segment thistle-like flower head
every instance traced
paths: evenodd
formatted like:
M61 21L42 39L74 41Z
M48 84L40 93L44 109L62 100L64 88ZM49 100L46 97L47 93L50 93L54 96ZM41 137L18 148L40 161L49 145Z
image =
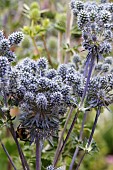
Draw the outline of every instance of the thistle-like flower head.
M58 69L58 70L48 68L48 62L45 57L41 58L37 61L33 61L32 59L25 59L18 63L13 69L9 82L10 91L9 92L12 97L13 95L13 99L17 100L21 111L22 111L20 118L21 123L23 127L27 128L30 132L30 138L31 142L35 141L36 138L43 139L49 139L49 137L55 135L56 131L58 130L59 122L59 117L63 115L67 110L68 107L73 106L73 104L70 93L72 93L71 89L72 88L64 83L66 82L61 80L66 78L67 70L68 65L61 65ZM70 64L70 70L72 73L73 69L73 68Z

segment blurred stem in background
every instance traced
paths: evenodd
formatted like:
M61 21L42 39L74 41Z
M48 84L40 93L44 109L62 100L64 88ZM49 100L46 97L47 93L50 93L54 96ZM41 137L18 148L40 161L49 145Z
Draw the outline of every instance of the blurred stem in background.
M70 48L71 34L71 30L73 22L73 14L69 7L69 2L71 1L68 1L67 5L68 3L67 12L66 26L66 34L65 39L66 43ZM70 52L66 52L64 60L64 63L68 63L70 59Z
M59 64L63 63L62 49L62 39L63 33L60 31L58 31L58 35L57 46L57 60Z
M45 39L45 35L42 35L42 39L44 46L47 56L47 58L49 63L53 68L53 65L51 59L50 52L49 52L46 44L48 44L46 42L48 41Z
M40 56L40 52L39 51L34 37L31 37L35 50L35 54L39 56Z

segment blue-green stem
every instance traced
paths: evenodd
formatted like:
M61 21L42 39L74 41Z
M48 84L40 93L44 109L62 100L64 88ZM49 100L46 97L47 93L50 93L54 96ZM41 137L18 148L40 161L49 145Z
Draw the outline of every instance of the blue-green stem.
M40 141L37 137L36 142L36 170L41 170L41 152Z
M55 164L56 160L57 157L61 146L62 140L63 142L63 137L65 132L70 119L72 115L73 109L73 107L71 107L70 111L67 118L62 132L60 136L60 137L57 148L54 158L54 163L52 164Z
M23 169L24 170L30 170L25 157L19 143L17 137L16 138L16 133L13 126L12 120L10 120L10 125L9 129L17 146L18 152L22 163ZM9 116L10 118L10 115Z
M2 142L0 138L0 142L2 147L8 158L11 164L14 169L15 170L17 170L16 167L13 162L6 148Z
M75 115L71 125L69 129L66 137L65 140L64 140L62 145L57 156L55 161L54 162L53 166L56 167L57 164L61 154L66 144L67 140L68 140L70 135L77 120L80 110L78 108L77 111Z
M88 90L88 85L90 81L91 76L93 69L95 61L95 56L92 56L90 65L87 78L86 83L82 97L80 105L80 109L82 107L84 100L86 96L87 88Z
M87 115L87 111L85 111L83 119L81 128L80 133L79 139L81 142L82 139L84 126L86 119ZM79 146L77 146L74 153L71 164L70 165L70 169L68 170L72 170L74 165L74 163L76 159L77 155L79 151Z
M90 136L88 140L88 142L86 146L87 146L87 148L90 146L92 141L95 130L98 120L101 110L101 107L98 107L97 110L94 122ZM75 170L78 170L85 156L88 152L88 150L85 150L85 151L82 156Z

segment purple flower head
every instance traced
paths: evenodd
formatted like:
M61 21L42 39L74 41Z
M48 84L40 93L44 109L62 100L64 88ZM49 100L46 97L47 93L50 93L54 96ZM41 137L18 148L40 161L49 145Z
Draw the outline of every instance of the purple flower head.
M8 40L9 40L11 47L12 45L16 45L21 44L19 43L23 40L24 36L23 33L18 31L19 32L15 32L8 36Z

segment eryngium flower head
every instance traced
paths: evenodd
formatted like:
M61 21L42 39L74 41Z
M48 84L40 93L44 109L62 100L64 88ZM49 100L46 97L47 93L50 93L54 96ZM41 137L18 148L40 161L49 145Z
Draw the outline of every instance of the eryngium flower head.
M88 23L89 19L89 17L87 11L83 10L81 10L78 15L78 25L81 29L82 27L83 26Z
M39 70L46 69L47 69L48 65L48 63L47 59L43 57L44 58L40 58L37 62L37 65L39 69Z
M106 30L104 34L106 40L108 40L112 38L113 36L112 31L110 30Z
M62 94L59 92L53 92L55 93L51 94L51 104L57 105L61 104L62 98Z
M49 69L46 76L48 77L46 78L52 79L53 78L57 75L57 71L54 69Z
M16 56L14 53L15 52L12 52L10 48L11 46L12 45L20 43L23 38L23 34L20 32L15 32L11 34L8 38L8 39L5 37L2 31L0 31L0 55L3 56L7 57L8 61L11 62L15 60Z
M24 37L23 33L18 31L19 32L15 32L8 36L8 39L10 43L10 45L17 45L22 41Z
M62 86L61 93L64 95L68 95L69 94L71 89L70 86L66 85L63 87Z
M28 91L29 92L26 92L24 96L24 100L29 103L30 101L32 103L35 99L35 97L33 93Z
M64 80L66 77L67 69L67 65L65 64L61 64L58 68L58 73Z
M108 72L110 68L110 65L107 63L106 63L102 65L102 71L104 72Z
M4 31L0 31L0 41L5 38L3 32Z
M79 11L84 9L84 3L81 1L75 1L75 8Z
M75 7L75 0L71 0L70 5L71 9L73 10Z
M0 59L0 79L2 79L2 80L6 78L7 76L7 79L10 71L10 68L9 63L7 58L3 56L1 56Z
M91 21L95 22L93 21L95 21L97 16L97 12L95 10L91 10L89 13L90 22Z
M84 9L84 5L82 1L79 1L71 0L70 5L70 6L72 10L74 15L77 16L79 12L80 11Z
M40 110L42 111L47 109L47 102L48 104L46 96L42 93L38 93L36 96L36 100L37 106L39 109Z
M112 48L111 44L109 42L105 41L106 42L101 43L99 48L100 48L99 52L102 54L109 54L111 52Z
M87 97L87 101L86 99L88 105L92 108L99 106L104 106L106 107L112 103L113 103L113 94L111 93L113 86L113 75L111 74L107 74L109 75L98 77L100 76L97 76L91 79L89 85Z
M9 51L10 47L9 42L7 39L2 39L0 42L0 53L3 54L8 51Z
M40 91L44 91L45 89L45 91L48 90L50 81L49 80L49 79L45 77L41 77L41 79L40 77L37 84Z
M100 14L100 19L104 24L110 21L111 20L111 16L110 12L106 10L102 10Z
M11 51L7 51L5 55L7 58L9 62L11 62L15 60L16 58L16 57L15 53Z
M78 54L74 54L72 61L76 64L80 62L80 56Z

